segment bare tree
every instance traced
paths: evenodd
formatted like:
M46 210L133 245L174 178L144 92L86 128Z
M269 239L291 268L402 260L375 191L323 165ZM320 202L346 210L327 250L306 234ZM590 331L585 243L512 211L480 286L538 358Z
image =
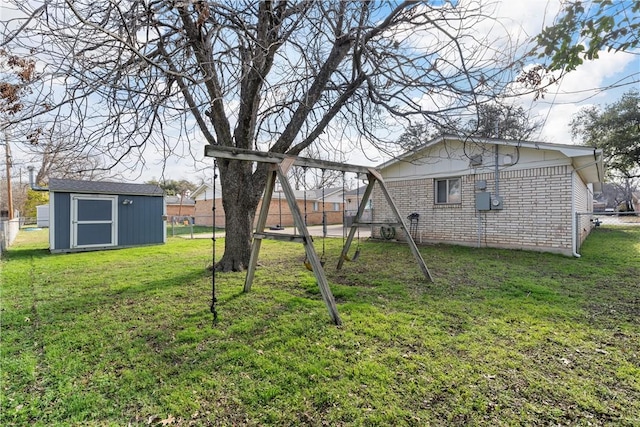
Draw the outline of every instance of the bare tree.
M529 113L520 106L497 104L486 104L479 106L477 113L477 117L468 122L465 131L479 137L499 138L520 141L529 139L531 135L542 127L542 121L530 117Z
M30 92L30 85L35 77L35 61L30 58L13 54L4 49L0 48L0 114L2 114L2 128L5 129L10 117L19 113L24 107L24 99Z
M306 189L307 190L338 186L342 185L342 173L338 171L326 169L321 170L317 169L310 169L297 166L293 166L289 171L288 178L296 190ZM345 157L343 152L339 150L332 152L324 152L316 145L311 145L300 153L304 157L325 160L335 162L344 162Z
M28 143L24 146L30 161L35 164L39 164L35 178L35 183L45 186L50 178L83 179L94 180L106 177L107 172L100 158L95 155L90 155L85 152L80 140L64 133L59 130L37 128L26 136Z
M530 117L529 113L520 106L496 103L485 103L476 107L474 116L465 122L459 121L453 121L445 126L437 127L429 123L419 122L408 126L404 132L397 140L398 145L407 150L414 149L439 135L452 134L470 137L498 138L518 141L527 140L533 133L541 128L542 121Z
M459 2L371 1L240 0L218 1L159 0L62 1L50 0L33 9L32 2L12 2L25 16L5 23L3 45L22 52L36 48L38 61L43 64L43 85L32 105L48 105L47 115L81 128L85 152L99 154L132 167L139 167L148 155L144 150L155 149L167 155L184 147L198 157L203 143L298 154L315 143L334 151L340 149L333 137L352 127L356 136L343 150L386 148L397 139L397 128L415 119L439 125L465 113L468 106L489 102L515 80L516 67L523 64L514 55L516 46L491 18L492 10L481 5L482 1ZM219 270L241 270L247 265L250 253L251 227L267 176L267 166L227 160L218 161L227 229L224 256L217 266ZM492 39L483 38L476 27L492 25ZM33 116L45 113L41 107Z
M22 111L24 107L23 99L30 93L30 85L35 77L35 62L31 59L18 55L11 54L4 49L0 49L0 127L4 141L5 153L6 187L6 200L9 219L13 219L14 212L13 199L12 174L13 158L11 152L11 144L9 136L9 124L12 118Z

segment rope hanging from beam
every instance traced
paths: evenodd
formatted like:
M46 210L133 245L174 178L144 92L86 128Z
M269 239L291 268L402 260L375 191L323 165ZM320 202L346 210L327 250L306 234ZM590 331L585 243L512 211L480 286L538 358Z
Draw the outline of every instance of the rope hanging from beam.
M212 271L212 296L210 310L213 316L213 327L217 323L218 317L216 306L217 301L216 294L216 264L215 266L216 258L216 235L215 237L216 229L216 180L218 176L216 172L217 170L217 160L214 159L213 189L212 204L212 225L213 229L212 234L212 254L213 258Z

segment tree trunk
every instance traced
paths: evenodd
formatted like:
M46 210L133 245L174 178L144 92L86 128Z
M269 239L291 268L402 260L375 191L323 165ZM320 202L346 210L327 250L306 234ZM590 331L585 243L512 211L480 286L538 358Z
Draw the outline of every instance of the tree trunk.
M238 200L228 200L223 203L225 214L225 220L226 224L225 231L226 236L225 241L224 255L216 266L216 270L225 272L234 271L243 271L248 267L251 251L252 228L255 209L250 213L243 207L245 202L242 199Z
M216 271L242 271L247 268L250 259L253 223L257 207L263 191L266 180L261 177L257 179L252 173L252 162L228 161L220 161L220 176L222 185L223 203L225 215L225 248L223 256L216 266Z

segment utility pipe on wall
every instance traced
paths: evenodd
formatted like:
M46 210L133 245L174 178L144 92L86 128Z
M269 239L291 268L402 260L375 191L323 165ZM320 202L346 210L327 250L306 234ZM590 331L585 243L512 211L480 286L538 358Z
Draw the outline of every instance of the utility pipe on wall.
M495 143L495 197L499 197L500 194L499 189L499 145Z
M5 145L6 167L7 189L8 218L10 220L14 219L13 204L13 200L11 180L11 172L12 160L9 141L8 135L5 130Z
M37 186L35 182L34 181L34 169L33 165L28 167L29 174L29 178L30 188L34 191L49 191L49 189L47 188Z

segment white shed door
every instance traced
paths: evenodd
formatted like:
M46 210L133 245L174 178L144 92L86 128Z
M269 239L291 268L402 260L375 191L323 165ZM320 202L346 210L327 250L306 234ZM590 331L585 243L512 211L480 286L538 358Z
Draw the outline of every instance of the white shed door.
M72 195L71 200L71 215L72 219L71 234L71 248L77 248L102 247L117 246L117 196L89 195Z

